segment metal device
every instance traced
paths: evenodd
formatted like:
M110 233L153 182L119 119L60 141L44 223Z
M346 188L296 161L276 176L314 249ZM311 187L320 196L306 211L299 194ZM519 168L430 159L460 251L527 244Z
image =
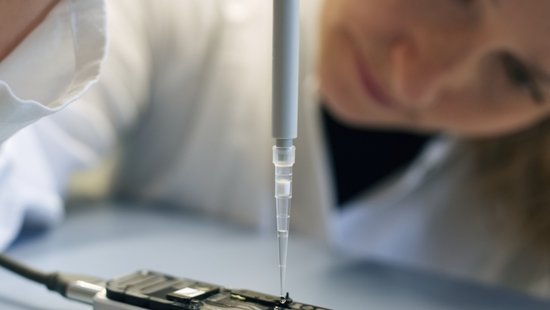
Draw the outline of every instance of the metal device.
M99 289L90 301L93 305L95 310L140 310L144 309L165 310L276 310L291 309L328 310L316 306L295 302L290 299L282 299L278 297L247 290L239 290L227 289L220 286L184 278L178 278L161 273L144 270L111 280L106 283L105 288Z
M87 275L79 275L56 272L44 272L27 266L0 253L0 266L18 275L45 286L50 290L58 293L68 299L86 304L93 305L94 310L141 310L145 309L160 310L279 310L292 309L315 310L327 310L326 308L295 302L287 295L282 298L248 290L236 289L229 289L216 285L185 278L179 278L161 273L145 270L140 271L107 281Z

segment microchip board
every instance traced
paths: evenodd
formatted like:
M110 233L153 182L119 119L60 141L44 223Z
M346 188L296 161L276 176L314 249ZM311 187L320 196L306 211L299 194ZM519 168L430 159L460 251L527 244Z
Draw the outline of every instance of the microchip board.
M216 285L184 278L179 278L157 272L142 270L129 275L114 279L107 282L106 295L108 299L146 309L159 310L232 310L277 310L292 309L315 310L328 310L328 309L289 300L283 303L280 297L269 295L248 290L232 290Z

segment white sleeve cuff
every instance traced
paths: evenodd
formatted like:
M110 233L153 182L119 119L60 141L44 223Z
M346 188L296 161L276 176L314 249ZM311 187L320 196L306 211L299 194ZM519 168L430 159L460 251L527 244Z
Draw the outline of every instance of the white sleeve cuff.
M62 108L79 97L97 80L102 62L106 53L106 16L104 0L62 0L48 15L44 21L6 58L0 64L0 143L23 127Z

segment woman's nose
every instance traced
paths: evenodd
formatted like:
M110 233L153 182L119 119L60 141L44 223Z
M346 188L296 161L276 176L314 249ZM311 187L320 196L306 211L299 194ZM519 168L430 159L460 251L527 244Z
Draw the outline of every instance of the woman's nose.
M450 85L457 82L468 63L468 59L474 52L473 41L463 34L457 35L450 34L446 35L420 30L395 39L389 50L392 69L392 89L395 96L401 103L412 108L423 108L429 106L437 100L438 95Z

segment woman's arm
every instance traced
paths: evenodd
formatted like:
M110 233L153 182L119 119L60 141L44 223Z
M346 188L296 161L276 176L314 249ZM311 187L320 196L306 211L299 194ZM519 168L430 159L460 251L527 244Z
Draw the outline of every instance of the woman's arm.
M43 20L50 11L60 0L0 0L0 61L13 51L18 44Z

